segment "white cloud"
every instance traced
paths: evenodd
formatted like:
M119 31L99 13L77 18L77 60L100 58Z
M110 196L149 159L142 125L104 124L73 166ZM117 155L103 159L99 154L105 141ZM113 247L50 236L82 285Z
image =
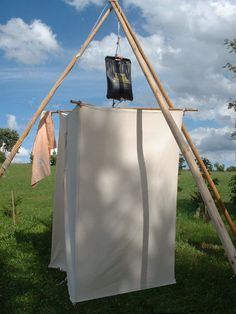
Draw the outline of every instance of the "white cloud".
M94 40L87 49L84 55L79 64L79 66L87 70L98 71L104 71L105 65L104 61L105 57L109 55L114 56L116 50L117 34L112 33L106 36L99 41L98 40ZM168 55L176 55L180 53L180 49L176 49L169 44L164 41L163 37L157 34L156 34L145 37L138 35L139 40L146 53L151 59L155 61L155 65L162 70L163 66L162 60ZM122 36L120 45L121 47L121 54L125 57L131 59L132 63L132 72L133 76L139 76L143 74L137 62L133 52L126 38Z
M56 35L52 31L50 27L39 20L35 20L30 24L25 23L21 18L12 18L4 25L0 25L0 48L4 51L6 58L13 59L24 64L33 65L45 63L50 55L57 53L61 50L56 39Z
M228 106L224 96L216 95L208 95L210 96L203 95L198 96L182 93L184 94L176 97L174 101L176 107L185 108L197 108L199 112L187 112L187 116L193 120L198 121L210 120L216 122L222 126L227 126L233 129L235 124L236 118L236 113L232 110L227 109Z
M203 156L208 158L214 162L218 161L223 163L226 161L232 164L235 163L236 143L231 137L232 130L228 127L220 128L205 128L201 127L195 129L190 133L194 142L196 145L199 151Z
M13 114L8 114L7 117L7 124L8 128L13 129L18 129L18 124L16 120L16 116L12 115Z
M168 45L174 49L177 53L165 53L161 59L161 53L159 53L159 64L151 54L150 58L167 90L175 104L181 105L188 103L188 107L193 106L199 108L200 115L197 114L193 116L203 119L218 119L223 106L227 112L225 104L228 99L235 96L236 82L226 77L226 73L223 67L227 61L231 61L235 64L235 54L229 54L224 44L224 38L235 38L236 21L235 17L236 11L236 4L235 0L211 0L207 1L203 0L157 0L123 0L125 6L135 6L139 8L144 19L142 26L147 33L161 37L165 47ZM154 42L151 48L156 49L157 45ZM149 49L144 49L147 53Z
M145 1L139 0L124 0L123 3L127 6L133 5L139 8L144 19L142 26L149 35L138 37L145 52L156 69L159 76L168 93L176 106L185 107L193 107L199 109L199 113L191 115L193 118L205 120L217 120L221 123L232 122L231 112L227 112L226 102L231 98L235 98L236 82L227 77L223 66L234 58L235 54L229 54L224 44L225 37L231 38L235 37L236 20L234 16L236 9L236 1L224 0L197 1L193 0L149 0ZM98 41L93 41L80 62L80 67L96 71L104 71L104 56L114 55L117 38L113 33ZM122 54L132 60L132 73L134 78L140 75L141 71L126 39L122 38L121 44ZM150 99L149 90L146 96Z
M19 151L16 155L13 160L13 163L28 163L29 161L30 154L30 150L23 147L22 146L19 150Z
M99 5L99 6L103 5L105 1L103 0L64 0L64 2L76 8L76 10L80 11L84 9L86 7L90 5Z
M127 5L132 5L140 8L146 23L143 25L149 33L158 32L162 32L167 34L166 30L168 30L170 38L174 34L180 35L182 30L182 36L189 36L190 33L207 38L210 33L211 38L220 38L225 29L229 30L230 26L226 24L236 23L234 22L236 11L236 5L234 0L211 0L207 1L203 0L158 0L160 1L152 0L126 0L122 1ZM232 28L229 35L235 33Z

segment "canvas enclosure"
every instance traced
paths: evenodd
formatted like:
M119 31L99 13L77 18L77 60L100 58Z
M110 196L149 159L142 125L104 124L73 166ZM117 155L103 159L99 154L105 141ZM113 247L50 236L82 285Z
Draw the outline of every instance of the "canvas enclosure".
M60 132L53 219L52 249L50 267L60 268L67 272L69 294L72 302L76 302L175 283L174 265L175 261L175 238L176 204L179 149L161 112L157 110L105 109L77 107L67 116L61 116ZM170 111L179 128L181 128L183 111Z

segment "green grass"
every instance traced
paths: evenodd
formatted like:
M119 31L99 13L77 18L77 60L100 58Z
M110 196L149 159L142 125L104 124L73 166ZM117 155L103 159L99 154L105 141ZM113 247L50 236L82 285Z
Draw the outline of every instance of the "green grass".
M236 313L236 281L218 238L212 226L194 218L194 210L191 203L190 195L195 188L191 175L188 171L183 171L179 178L179 184L182 190L178 195L176 248L176 276L177 284L169 286L81 303L75 307L70 303L66 283L58 284L65 278L65 274L47 267L50 259L51 231L51 213L53 194L54 168L52 176L46 179L33 190L30 185L31 165L11 165L6 177L0 179L0 297L0 313L46 313L117 314L136 314L143 313L147 314L162 313ZM3 207L9 203L12 189L17 196L22 197L22 202L19 206L16 227L13 226L12 219L4 215ZM236 222L236 211L229 203L229 194L228 183L233 173L214 173L213 177L218 177L220 181L219 189Z

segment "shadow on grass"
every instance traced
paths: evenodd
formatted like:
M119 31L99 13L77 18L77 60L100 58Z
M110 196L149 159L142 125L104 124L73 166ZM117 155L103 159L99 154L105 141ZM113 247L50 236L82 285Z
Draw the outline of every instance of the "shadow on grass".
M180 307L184 311L190 313L232 313L236 305L236 301L234 297L236 290L235 284L236 280L225 256L221 248L214 249L214 248L200 250L196 251L192 245L181 252L181 249L177 256L176 263L177 285L175 288L175 296ZM191 255L190 251L194 252Z
M191 200L182 199L178 199L177 209L177 213L186 215L188 217L194 217L194 216L196 212L196 208Z
M62 306L65 310L71 309L71 305L68 299L67 290L65 286L56 285L65 278L65 274L60 272L48 269L47 266L49 262L51 237L51 231L49 229L40 233L27 232L27 230L15 232L15 237L16 243L9 254L9 250L0 250L0 261L1 265L0 269L1 279L0 283L1 291L0 304L1 306L0 313L59 313Z
M188 243L199 251L205 254L212 256L216 258L224 256L224 251L223 247L216 244L203 242L195 241L193 241L189 240Z
M66 284L56 285L65 278L65 274L55 270L51 270L47 268L50 256L51 232L48 222L40 221L44 226L44 232L20 231L15 231L16 246L12 253L2 250L0 252L0 277L0 297L1 313L57 313L106 314L130 314L181 313L205 313L209 312L222 313L232 313L232 309L236 307L236 301L233 297L236 293L236 279L231 279L232 272L220 249L214 247L199 247L200 244L193 241L182 247L177 245L176 264L177 285L169 286L132 293L80 303L75 307L70 303Z
M233 203L228 202L224 204L226 205L225 206L230 214L232 219L234 220L234 221L236 225L236 205L231 204Z

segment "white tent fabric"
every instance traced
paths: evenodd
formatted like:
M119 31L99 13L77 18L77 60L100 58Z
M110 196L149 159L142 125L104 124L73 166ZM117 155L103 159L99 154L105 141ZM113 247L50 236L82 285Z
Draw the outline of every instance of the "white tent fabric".
M67 116L64 114L60 114L60 129L58 143L58 150L56 168L56 177L54 199L53 221L52 230L52 238L51 259L49 267L58 268L66 272L66 263L65 240L65 235L64 212L64 193L65 195L64 186L65 158L65 144L67 124Z
M72 303L175 283L174 267L175 257L175 230L177 185L179 150L177 145L161 112L156 110L110 109L96 109L88 107L76 108L66 117L61 117L53 224L52 249L50 267L58 267L67 272L69 293ZM183 111L170 111L180 129L182 124Z

